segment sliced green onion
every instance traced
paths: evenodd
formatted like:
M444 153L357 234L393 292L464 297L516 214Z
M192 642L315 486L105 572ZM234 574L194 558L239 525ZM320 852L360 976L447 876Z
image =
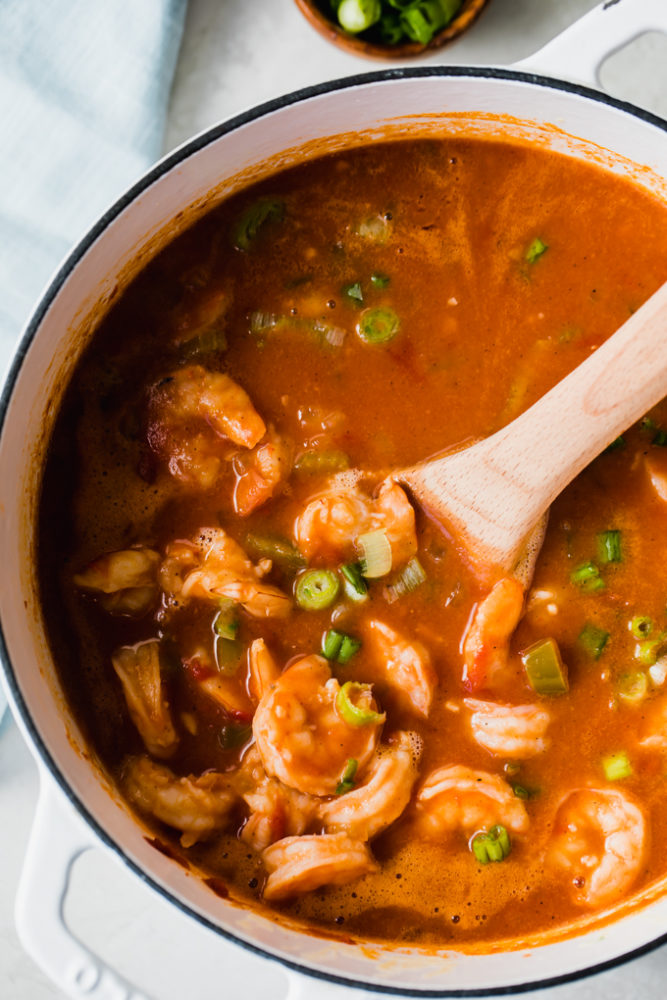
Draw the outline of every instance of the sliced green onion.
M297 580L295 590L295 600L302 609L312 611L318 611L328 608L335 600L338 595L340 587L337 575L333 571L322 569L307 570Z
M246 536L245 543L246 551L255 560L265 558L269 559L284 572L290 574L296 573L306 565L305 559L294 545L283 537L267 534L250 533Z
M425 45L429 43L437 31L444 27L452 18L460 6L461 0L455 4L453 0L415 0L412 4L404 9L401 15L401 23L406 34L410 40Z
M343 576L343 588L345 593L348 598L356 603L361 602L366 600L368 596L368 586L362 575L361 565L357 563L346 564L341 567L341 572Z
M533 788L529 788L517 783L511 785L515 797L524 800L528 800L538 795L539 793L539 789Z
M484 865L490 862L501 862L511 853L511 843L507 829L499 823L488 831L477 834L472 840L470 845L472 851L479 863Z
M602 563L616 563L622 561L621 537L621 532L615 528L598 534L597 539L598 554L599 558Z
M538 237L532 241L525 254L525 260L530 264L534 264L549 248L547 244L543 242L543 240Z
M392 569L392 552L390 543L384 530L379 529L363 534L357 538L356 543L362 553L361 566L361 571L364 577L373 579L384 576Z
M665 634L663 632L656 638L644 640L638 643L635 648L635 658L644 666L651 666L655 664L665 644Z
M577 586L583 591L589 593L599 592L605 588L604 580L600 576L599 568L592 562L587 562L578 566L570 575L571 582Z
M633 636L633 637L639 640L648 638L653 630L653 622L651 618L646 616L635 616L628 625Z
M242 214L236 224L233 234L233 242L235 247L244 251L248 251L260 230L268 222L281 222L284 217L285 209L285 203L272 197L263 197L248 207Z
M358 281L342 287L343 294L355 304L359 304L363 302L364 298L362 288L360 283Z
M380 0L341 0L337 10L338 23L347 31L354 34L367 30L381 18L381 5Z
M393 583L387 585L385 595L388 602L392 603L400 598L405 596L415 590L426 581L427 575L417 557L413 557L406 565Z
M398 334L400 327L400 321L395 311L389 307L368 308L362 313L356 328L359 336L366 344L381 344L389 342Z
M356 759L350 758L347 762L339 783L336 788L336 794L339 795L349 791L354 788L356 774L358 767L358 763Z
M381 273L375 273L371 275L371 282L374 287L378 288L383 289L389 286L390 282L390 277L385 274Z
M530 685L537 694L545 696L556 696L566 693L569 688L566 668L562 661L559 649L555 640L550 638L536 642L520 654Z
M337 660L342 665L346 664L361 648L362 644L360 640L352 636L344 634Z
M657 424L649 417L644 417L640 422L640 429L644 432L652 432L657 430L658 428Z
M646 673L639 671L631 673L619 677L617 688L619 698L628 704L638 704L646 697L648 690L648 679Z
M337 662L341 664L345 664L358 652L362 645L361 641L352 636L334 629L332 629L325 634L322 644L322 653L328 660Z
M652 439L652 444L662 447L667 447L667 431L659 427Z
M373 724L374 725L383 723L386 717L385 713L379 713L371 709L361 707L352 699L371 691L371 685L348 681L339 690L336 697L336 707L343 720L350 725L359 727Z
M329 630L324 636L322 644L322 653L326 659L334 661L338 658L344 636L344 633L334 630Z
M252 725L246 724L228 723L222 727L218 737L219 742L222 748L226 750L237 749L248 741L252 736Z
M332 449L324 451L316 450L309 450L301 454L295 462L294 468L297 473L309 475L331 473L348 469L351 463L348 456L344 451Z
M388 45L395 45L402 41L404 37L404 31L401 22L399 13L391 11L384 14L379 23L379 31L382 42Z
M628 757L626 751L621 751L603 758L602 764L607 781L615 781L624 779L632 775L632 768Z
M606 631L590 623L586 623L579 635L577 641L587 654L595 660L599 659L609 639L610 634Z
M614 440L609 444L605 450L605 452L609 452L625 447L625 438L621 435Z

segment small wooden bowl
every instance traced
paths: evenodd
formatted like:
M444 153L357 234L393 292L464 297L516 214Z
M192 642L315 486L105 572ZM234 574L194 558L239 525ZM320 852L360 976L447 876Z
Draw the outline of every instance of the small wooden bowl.
M295 0L298 7L310 24L326 39L341 48L354 54L372 58L393 59L403 59L419 56L451 42L464 32L478 17L489 0L465 0L458 13L450 23L433 37L426 45L410 42L394 45L371 42L347 32L323 12L327 0Z

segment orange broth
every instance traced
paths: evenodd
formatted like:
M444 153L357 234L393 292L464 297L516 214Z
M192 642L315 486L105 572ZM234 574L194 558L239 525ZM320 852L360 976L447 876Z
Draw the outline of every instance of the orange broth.
M56 660L78 719L106 769L121 782L127 755L146 754L110 660L114 650L156 637L163 643L162 671L179 748L165 763L176 775L233 774L251 739L247 726L257 701L248 690L246 649L262 636L280 668L318 650L331 625L362 640L360 652L332 670L340 681L372 682L376 701L387 713L385 736L401 728L420 733L424 744L415 791L432 770L455 764L495 774L527 791L528 832L512 837L512 852L500 863L478 864L464 830L424 837L413 803L369 844L379 870L342 885L326 885L271 905L278 912L330 934L431 946L490 947L551 930L564 934L571 922L606 909L582 906L577 894L587 870L564 872L548 860L557 809L570 789L617 788L639 806L648 827L641 862L625 897L666 875L659 831L667 824L664 753L639 745L650 707L665 696L638 659L629 624L637 615L651 617L655 636L667 628L664 570L667 502L657 494L645 464L662 462L660 430L667 427L665 403L590 466L554 504L544 546L504 670L473 697L514 705L538 703L550 712L547 748L524 761L491 752L473 740L462 680L462 640L484 591L435 524L416 511L418 558L427 579L414 590L390 602L388 588L397 573L369 582L369 599L356 605L341 596L325 611L303 610L294 604L287 618L257 618L240 611L241 664L232 680L245 713L229 711L199 691L191 651L202 646L214 662L213 604L195 599L167 612L159 597L139 615L111 614L72 577L101 554L143 545L163 554L170 543L217 525L245 547L248 535L280 537L293 545L295 520L312 498L328 488L332 471L293 471L269 500L244 517L232 505L240 451L220 437L220 472L204 490L171 475L162 449L149 446L150 402L162 381L189 363L227 374L246 390L256 411L289 443L292 460L308 452L343 455L369 498L388 473L459 443L490 434L523 410L585 358L667 279L667 207L629 182L558 154L497 142L456 139L378 144L304 163L230 199L173 242L150 264L108 314L76 372L51 443L41 506L40 549L43 598ZM235 896L261 907L266 874L261 855L240 838L250 810L239 800L222 830L179 852ZM427 648L439 683L427 719L407 710L369 652L366 624L372 617ZM542 698L530 687L519 652L546 636L555 638L569 672L568 694ZM356 331L364 309L394 309L401 328L388 343L365 344ZM283 205L280 213L263 221L246 249L234 248L232 234L246 208L264 197ZM588 560L597 563L605 588L589 593L571 582L571 571ZM611 529L621 531L622 561L600 564L596 536ZM578 637L588 622L609 635L598 660L584 649ZM606 779L602 761L618 751L627 754L632 773L613 782ZM291 597L295 573L275 563L267 579ZM648 678L643 696L631 702L621 696L630 673ZM178 845L178 831L142 812L161 840ZM244 740L241 747L222 748L222 731ZM315 556L310 563L338 571L339 562ZM217 441L205 420L189 429ZM549 248L527 260L536 238Z

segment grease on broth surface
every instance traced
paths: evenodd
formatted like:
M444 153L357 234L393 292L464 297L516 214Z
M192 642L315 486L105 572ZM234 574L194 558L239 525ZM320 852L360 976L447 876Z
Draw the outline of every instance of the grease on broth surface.
M667 209L630 183L562 156L508 144L457 139L382 144L326 157L286 171L221 205L159 255L109 312L73 380L51 444L41 507L41 581L51 638L65 687L91 743L141 815L231 893L332 933L412 944L482 947L567 927L583 915L602 913L666 873L656 831L667 821L663 648L667 597L660 573L667 518L667 408L664 403L589 467L557 501L529 593L505 580L487 595L440 531L396 487L380 486L391 470L492 432L522 411L605 340L667 277ZM551 638L562 656L559 697L532 685L524 651Z

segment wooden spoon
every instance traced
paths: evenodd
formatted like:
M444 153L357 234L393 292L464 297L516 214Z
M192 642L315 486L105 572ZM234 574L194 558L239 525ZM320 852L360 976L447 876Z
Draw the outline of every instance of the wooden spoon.
M470 446L396 473L392 478L407 485L418 501L449 531L480 577L488 583L508 574L518 575L528 586L543 537L548 506L587 464L667 393L667 282L584 362L520 416L493 435Z

